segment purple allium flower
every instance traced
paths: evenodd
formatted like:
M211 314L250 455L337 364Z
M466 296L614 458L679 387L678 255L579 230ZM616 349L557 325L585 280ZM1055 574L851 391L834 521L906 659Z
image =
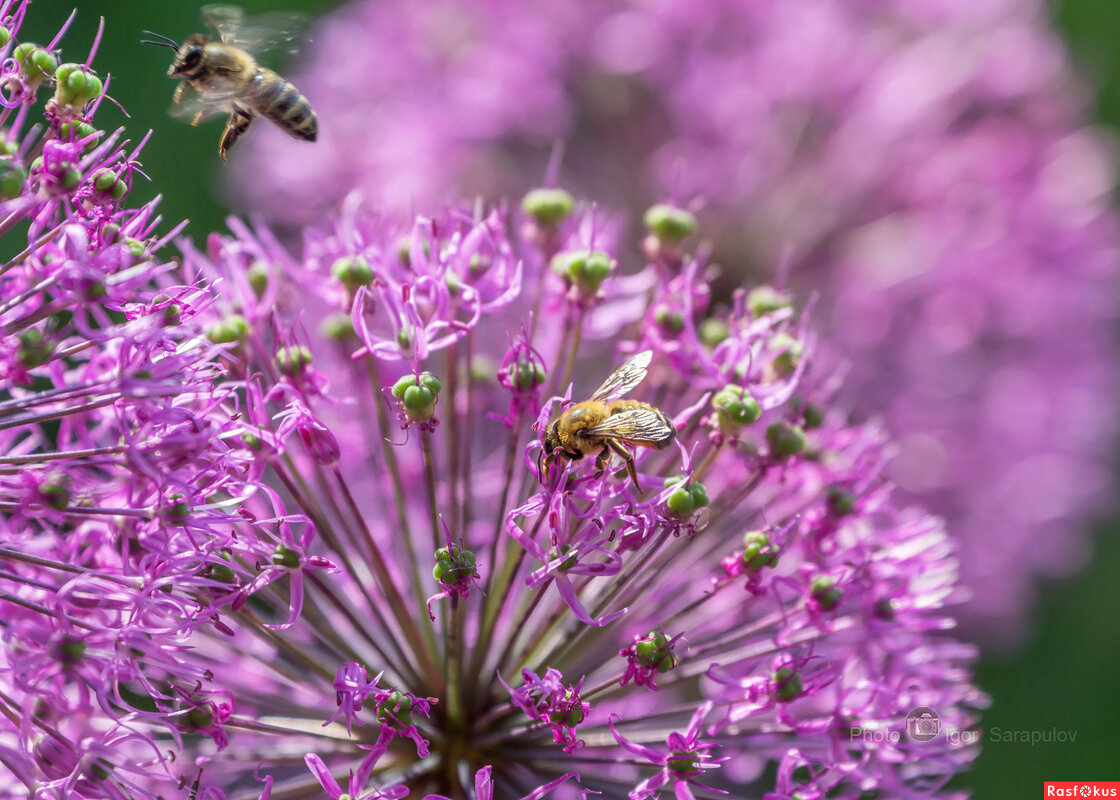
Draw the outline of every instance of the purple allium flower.
M836 404L834 382L810 369L817 344L808 321L777 295L737 292L728 306L716 304L709 286L709 268L686 238L656 227L636 264L616 218L554 189L527 197L522 214L477 205L404 221L350 197L291 254L262 226L231 221L231 233L166 256L153 206L124 205L137 149L95 127L90 64L23 76L30 52L44 65L56 47L22 48L25 59L6 63L6 140L15 142L0 225L7 234L27 222L27 248L0 267L0 795L16 797L652 798L662 789L683 799L711 791L799 798L958 797L946 784L976 753L971 736L945 735L927 743L907 738L907 715L931 708L947 733L968 733L986 699L969 681L974 649L951 639L947 605L959 598L955 555L939 521L895 502L883 473L888 442L876 427L849 423ZM593 411L631 421L609 451L541 443L556 416L583 398L627 359L645 366L625 378L625 400L606 392ZM27 2L0 5L11 48ZM36 90L55 87L55 103L31 124Z
M724 270L758 274L784 262L788 284L821 293L816 322L827 334L819 356L852 364L844 396L864 415L881 413L898 438L891 474L904 491L949 518L961 541L962 573L975 598L961 613L985 639L1015 639L1036 578L1066 574L1083 560L1086 542L1076 533L1103 504L1113 441L1116 351L1112 333L1118 243L1116 218L1106 209L1116 170L1104 136L1082 124L1085 93L1071 79L1066 57L1039 0L814 0L792 3L769 0L581 0L566 2L355 0L322 22L300 83L323 120L321 146L306 152L273 130L243 156L244 177L233 182L276 218L301 222L355 188L397 207L447 198L449 189L494 196L527 191L560 139L564 180L607 202L635 209L669 194L682 203L704 202L706 233L715 237ZM338 70L339 52L348 53L347 70ZM675 299L656 312L671 318Z

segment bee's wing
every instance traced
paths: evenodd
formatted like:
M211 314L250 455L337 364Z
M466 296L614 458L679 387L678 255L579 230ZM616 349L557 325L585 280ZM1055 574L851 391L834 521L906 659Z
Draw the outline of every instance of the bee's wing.
M181 101L170 106L169 113L172 117L193 124L195 119L205 119L212 116L230 113L234 98L233 92L219 91L200 92L188 86Z
M675 436L675 429L667 423L664 415L652 408L637 408L624 411L610 416L600 424L593 426L582 431L583 435L618 439L636 443L655 445L665 445Z
M244 10L234 5L213 4L205 6L201 9L202 20L220 42L232 44L244 20Z
M634 388L645 378L647 369L651 361L652 351L647 350L634 355L621 365L615 372L610 375L591 397L593 401L603 401L623 396Z
M245 18L242 8L226 5L209 5L202 10L204 20L222 42L236 46L256 56L271 53L287 56L296 52L308 21L308 15L286 12L274 12Z

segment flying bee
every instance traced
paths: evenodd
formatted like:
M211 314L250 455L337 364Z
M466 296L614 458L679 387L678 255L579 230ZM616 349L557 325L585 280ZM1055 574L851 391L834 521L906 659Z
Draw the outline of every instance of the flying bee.
M631 357L606 379L589 400L572 405L546 428L542 442L545 462L549 463L559 456L571 460L578 460L595 454L596 469L605 470L613 452L625 461L627 472L636 487L640 490L633 455L624 445L636 445L662 450L672 442L676 433L674 425L667 415L650 404L634 400L617 399L635 388L645 377L652 355L652 351L644 351Z
M167 73L169 77L183 80L174 93L173 102L178 104L183 100L184 88L189 85L197 94L195 102L187 106L195 126L206 116L217 113L230 113L219 146L219 153L224 162L232 145L248 131L256 117L263 117L294 138L315 142L317 135L317 117L307 99L288 81L272 70L258 64L253 54L279 42L291 40L275 18L253 24L245 24L241 9L233 6L215 5L202 9L203 19L212 30L216 38L194 33L180 45L168 37L147 31L144 43L167 47L175 51L175 58Z

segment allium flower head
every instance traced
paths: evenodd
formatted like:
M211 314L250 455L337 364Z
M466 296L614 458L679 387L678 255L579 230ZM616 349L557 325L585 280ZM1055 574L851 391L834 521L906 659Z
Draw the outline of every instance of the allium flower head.
M665 235L642 264L625 244L617 216L553 190L517 210L476 205L403 220L351 196L291 254L264 227L231 220L229 232L170 259L151 207L125 209L126 191L88 203L104 170L130 176L138 167L121 134L94 129L95 97L70 110L92 129L72 153L56 108L36 135L28 93L63 75L10 84L20 100L0 118L16 149L11 164L45 159L14 186L3 225L29 221L28 248L0 268L0 320L5 366L0 427L5 443L0 485L0 759L5 797L388 798L696 797L715 793L797 798L952 797L946 783L976 755L968 737L907 740L906 715L919 706L935 709L946 732L968 731L985 699L969 682L972 648L953 641L945 606L959 597L954 550L937 519L895 503L883 471L888 443L877 427L849 424L829 378L810 369L817 346L809 319L771 294L738 292L726 307L712 301L706 262L686 236ZM627 360L640 366L589 410L670 426L672 444L651 449L641 430L593 428L542 458L546 430ZM26 4L6 5L12 46Z
M771 0L578 0L574 2L354 0L320 24L308 65L298 79L324 120L323 146L308 155L274 131L246 159L236 183L275 218L304 221L357 186L391 206L446 199L449 188L492 196L527 191L558 140L563 142L562 177L603 200L637 209L670 194L678 207L705 206L703 230L714 238L725 274L771 274L781 262L789 285L821 295L815 321L827 333L818 358L852 365L844 395L862 415L884 414L901 454L890 470L904 491L949 517L962 542L962 572L975 597L962 612L986 638L1013 637L1030 599L1033 577L1061 575L1080 563L1085 542L1073 535L1104 500L1114 423L1115 318L1117 225L1107 206L1116 171L1101 134L1082 126L1084 92L1071 79L1067 60L1038 0L906 0L775 2ZM653 208L649 217L667 230L680 220ZM673 321L675 299L654 312ZM348 70L338 70L339 52L348 53Z

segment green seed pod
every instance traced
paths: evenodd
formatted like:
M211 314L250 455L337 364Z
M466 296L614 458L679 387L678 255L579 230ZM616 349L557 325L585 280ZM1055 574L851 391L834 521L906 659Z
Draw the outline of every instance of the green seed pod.
M50 508L57 510L65 510L69 505L72 495L69 478L63 474L58 474L50 477L40 484L38 491Z
M700 323L698 331L699 338L704 345L710 348L714 347L728 338L730 334L730 327L726 321L714 318L707 318Z
M11 31L6 27L0 26L0 48L5 47L11 40Z
M799 426L795 426L783 421L776 421L767 427L765 436L773 456L777 458L786 458L796 455L805 449L807 442L804 432Z
M803 346L801 342L785 333L779 333L772 340L773 349L782 351L771 363L773 370L779 377L786 378L792 375L795 371L803 353Z
M566 190L555 188L537 188L528 192L522 200L522 210L528 215L534 218L537 223L544 226L555 226L564 220L571 212L574 205L572 196Z
M776 686L775 695L781 702L789 702L803 693L803 685L799 673L789 667L781 667L773 673L772 679Z
M755 288L748 294L747 305L752 315L756 318L792 306L792 299L788 294L779 291L769 286L764 285Z
M250 326L246 319L240 314L231 314L224 320L214 324L207 329L206 336L211 342L218 344L240 343L246 339L250 331Z
M749 531L744 536L744 548L742 559L744 566L752 570L760 570L764 568L772 568L777 565L779 558L777 547L773 545L769 536L761 531Z
M579 725L584 720L584 716L582 708L578 702L574 702L568 708L567 712L560 717L550 720L566 727L573 728ZM573 695L572 689L566 689L564 700L571 703Z
M697 227L697 220L694 214L686 210L667 204L657 204L648 209L645 214L643 220L645 227L656 237L664 243L673 245L678 244L686 238L694 233Z
M374 272L368 261L361 256L346 256L338 259L332 264L331 271L332 275L343 284L346 289L352 292L363 286L368 286L374 280Z
M814 429L818 428L823 424L824 418L824 410L819 406L813 403L806 403L802 413L803 419L803 427L806 429Z
M737 432L739 428L753 423L759 419L762 413L760 405L746 389L729 383L712 398L712 405L716 410L720 429L728 433Z
M54 99L58 105L67 107L75 111L80 111L88 103L100 95L103 85L101 79L91 70L81 64L73 63L67 63L59 66L55 69L54 74L56 84Z
M43 365L49 362L53 353L53 344L44 337L41 329L33 328L18 334L19 345L17 349L16 356L20 365L27 369L32 369Z
M278 348L275 358L275 362L281 373L289 377L298 377L303 374L312 362L312 355L309 349L302 345L292 345Z
M666 501L666 505L671 513L679 517L687 516L692 514L696 507L695 501L690 490L682 486L670 494Z
M277 545L272 558L272 564L291 569L299 568L301 564L301 559L300 554L281 543Z
M413 704L412 698L395 689L386 700L382 702L378 715L379 722L393 726L407 727L413 724L412 710Z
M675 750L670 752L670 756L667 760L666 765L670 773L677 775L694 775L700 773L700 757L696 751L681 751Z
M827 502L830 512L838 516L846 516L851 514L855 508L856 499L854 495L842 487L838 486L831 486L827 492Z
M168 502L163 515L164 520L171 525L180 526L185 525L189 518L191 509L186 497L178 492L168 497Z
M678 662L670 637L660 631L650 631L648 635L634 644L634 650L639 663L649 668L656 669L659 673L663 673L677 666Z
M14 166L10 166L6 168L0 168L0 199L5 200L13 199L19 196L22 192L28 176L27 171L19 167Z
M665 331L672 334L680 334L685 328L684 317L681 313L662 308L656 311L654 317L656 323Z
M321 325L320 330L325 337L336 342L345 343L352 341L356 337L351 316L340 311L327 316Z
M247 275L250 286L258 299L263 296L268 287L271 273L270 265L266 262L261 260L256 260L250 265Z
M813 579L810 586L811 595L825 611L831 611L836 608L843 596L843 592L835 587L836 579L829 576L820 575Z

